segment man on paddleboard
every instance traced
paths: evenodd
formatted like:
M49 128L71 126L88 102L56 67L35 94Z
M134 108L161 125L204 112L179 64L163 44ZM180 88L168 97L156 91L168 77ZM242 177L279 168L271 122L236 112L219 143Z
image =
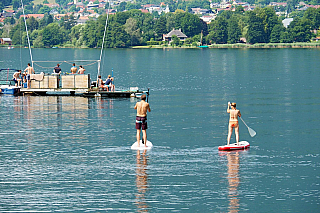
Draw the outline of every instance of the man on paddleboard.
M236 107L236 103L232 103L228 102L227 113L231 114L230 115L229 123L228 132L227 144L229 145L231 137L233 130L234 127L235 131L237 145L239 145L239 128L238 117L242 117L241 116L240 110L237 110ZM230 108L231 106L231 110Z
M140 146L140 138L141 128L142 130L143 136L144 146L147 147L146 142L147 144L147 132L146 134L147 126L147 111L151 112L151 110L149 105L150 104L146 102L146 96L144 93L141 97L141 101L136 103L135 107L133 108L137 110L136 122L137 136L136 134L138 145L139 148Z

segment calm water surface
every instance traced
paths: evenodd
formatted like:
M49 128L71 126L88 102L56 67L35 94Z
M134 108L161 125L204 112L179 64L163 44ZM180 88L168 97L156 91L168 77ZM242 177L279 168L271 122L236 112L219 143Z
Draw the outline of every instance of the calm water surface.
M102 66L102 74L104 79L113 69L117 88L136 86L142 89L151 88L149 100L152 110L148 117L148 139L154 143L154 149L146 152L133 151L129 148L135 140L135 111L133 107L138 99L106 99L60 96L28 96L22 97L0 96L1 137L0 142L0 212L107 212L292 212L319 212L320 204L319 142L320 136L319 126L320 86L319 63L320 49L270 49L144 50L117 50L106 50ZM251 138L246 127L240 122L240 139L249 141L252 147L246 151L218 152L217 147L226 143L228 118L226 110L228 100L236 102L246 123L257 132L256 137ZM71 66L69 61L77 59L99 59L99 50L49 49L33 49L33 57L35 61L49 60L62 62L62 72L68 72ZM28 49L7 50L3 48L0 52L0 68L25 68L30 59ZM39 63L34 66L37 72L51 72L56 63ZM81 62L94 79L97 74L96 64ZM11 78L12 74L2 71L0 75L1 79Z

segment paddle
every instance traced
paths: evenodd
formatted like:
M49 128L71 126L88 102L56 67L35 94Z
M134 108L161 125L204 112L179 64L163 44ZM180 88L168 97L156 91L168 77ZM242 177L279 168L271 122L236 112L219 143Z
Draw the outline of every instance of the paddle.
M240 118L245 125L248 129L250 136L253 137L256 135L256 132L247 125L242 118L241 116Z
M147 98L146 102L148 103L149 93L149 87L147 93ZM144 141L142 137L142 144L144 144Z

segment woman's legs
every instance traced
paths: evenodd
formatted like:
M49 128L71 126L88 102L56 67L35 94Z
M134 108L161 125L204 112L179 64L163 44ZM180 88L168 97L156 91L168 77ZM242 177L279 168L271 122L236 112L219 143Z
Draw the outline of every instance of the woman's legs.
M230 143L231 136L232 134L233 128L231 124L229 124L228 131L227 144L228 146Z

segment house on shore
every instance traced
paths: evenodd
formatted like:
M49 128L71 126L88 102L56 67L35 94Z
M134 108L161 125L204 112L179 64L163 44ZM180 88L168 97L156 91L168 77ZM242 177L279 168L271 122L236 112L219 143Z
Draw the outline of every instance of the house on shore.
M169 44L172 40L172 36L175 35L182 41L184 41L187 37L183 32L182 34L181 29L177 30L174 29L167 34L163 34L163 41L169 41Z
M12 45L12 40L9 38L0 38L0 44Z

